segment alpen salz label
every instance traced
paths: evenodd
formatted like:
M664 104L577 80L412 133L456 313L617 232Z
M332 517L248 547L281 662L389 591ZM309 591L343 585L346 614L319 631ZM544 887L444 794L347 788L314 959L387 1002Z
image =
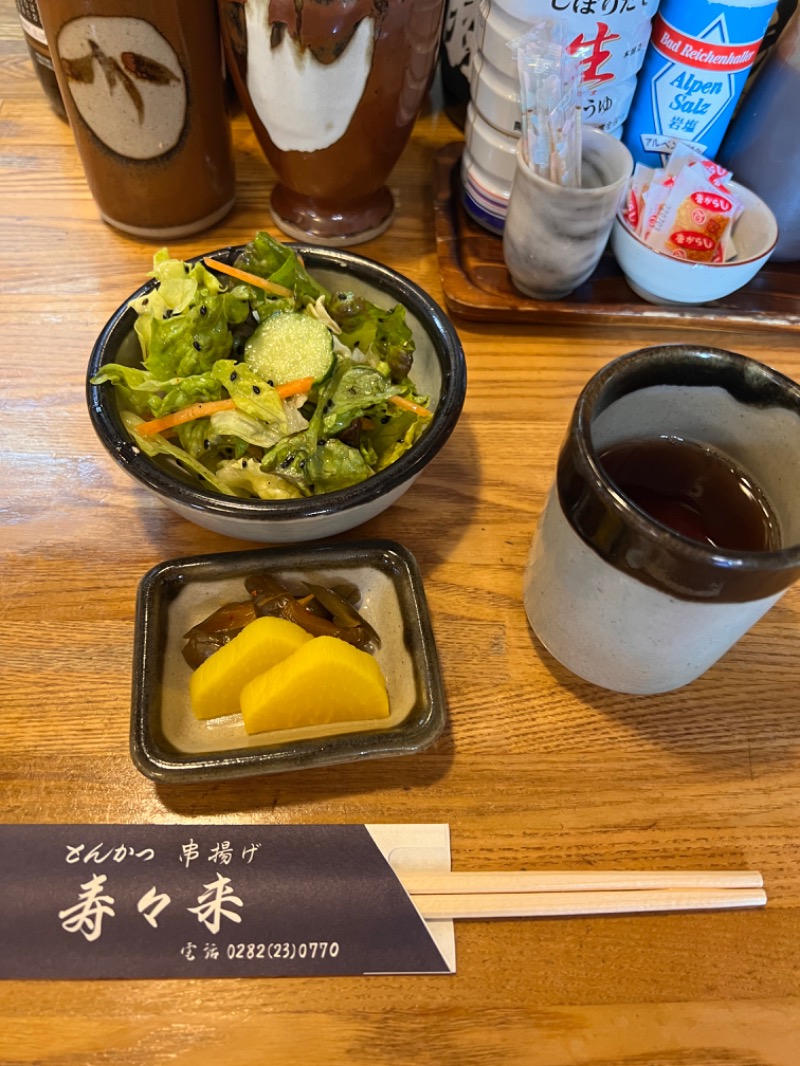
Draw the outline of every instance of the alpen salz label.
M663 166L677 143L681 140L712 159L717 151L756 55L777 1L712 3L701 0L666 0L654 20L650 44L639 78L637 90L624 133L624 141L637 161L655 167Z

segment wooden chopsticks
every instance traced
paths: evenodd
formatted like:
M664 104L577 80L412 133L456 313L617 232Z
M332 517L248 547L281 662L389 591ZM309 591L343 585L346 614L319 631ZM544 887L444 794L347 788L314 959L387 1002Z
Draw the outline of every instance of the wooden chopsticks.
M431 919L590 915L745 908L763 906L768 902L760 873L753 871L618 871L468 872L396 871L422 917Z

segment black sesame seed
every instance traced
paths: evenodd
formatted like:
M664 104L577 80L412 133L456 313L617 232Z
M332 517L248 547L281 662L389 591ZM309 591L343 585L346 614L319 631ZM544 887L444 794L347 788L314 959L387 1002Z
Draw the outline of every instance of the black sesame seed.
M230 375L230 381L234 383L237 379L238 375L236 371L232 371Z
M261 390L259 386L257 385L253 385L252 390L255 395L260 395Z
M167 319L171 318L173 314L172 310L168 308L168 309L165 310L163 318Z
M204 305L202 305L199 310L199 312L201 316L205 316L207 313L207 307Z
M248 464L247 463L247 459L242 459L241 464L242 468L246 468Z
M199 341L195 339L193 342L193 346L198 352L202 350L202 345Z
M293 460L294 456L290 453L280 464L283 469L288 468L291 464Z
M149 299L148 297L144 297L142 300L142 305L144 306L148 304L149 303Z
M267 383L270 387L274 387L274 381L270 379L270 380L267 381Z

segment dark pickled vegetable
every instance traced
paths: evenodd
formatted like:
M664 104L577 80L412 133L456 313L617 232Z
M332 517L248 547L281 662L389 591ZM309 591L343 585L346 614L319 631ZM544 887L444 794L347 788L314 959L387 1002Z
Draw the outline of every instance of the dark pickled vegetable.
M183 637L187 641L182 650L184 659L194 670L213 653L236 636L248 624L257 617L252 600L225 604L187 632Z
M330 587L304 582L304 590L295 594L269 573L259 573L245 578L245 587L251 598L245 601L229 603L219 608L185 634L184 659L194 669L218 649L231 640L250 622L261 616L280 617L292 621L314 636L325 635L337 637L363 650L371 651L380 647L380 638L371 625L359 614L354 605L360 597L357 587L349 583L341 583Z
M376 632L351 604L334 590L308 582L303 582L320 604L330 612L332 620L344 629L361 629L367 636L368 642L375 647L380 647L380 638Z
M248 578L244 584L254 598L256 615L281 617L293 622L315 636L325 635L337 637L363 650L369 650L380 646L380 641L376 632L359 614L345 596L340 595L336 590L308 583L304 583L312 595L310 600L304 596L296 596L269 574L259 574Z

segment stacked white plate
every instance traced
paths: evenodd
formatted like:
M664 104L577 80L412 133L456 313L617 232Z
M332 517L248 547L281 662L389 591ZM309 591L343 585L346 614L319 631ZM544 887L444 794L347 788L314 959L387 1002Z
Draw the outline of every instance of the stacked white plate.
M553 18L556 13L550 0L478 0L470 88L471 103L468 107L462 168L463 203L470 216L490 231L502 233L513 179L515 154L522 124L517 60L509 44L524 35L536 19ZM596 5L569 4L569 13L563 12L583 62L583 122L618 137L628 113L650 33L650 22L658 6L658 0L647 5L607 1L584 15L574 9Z

